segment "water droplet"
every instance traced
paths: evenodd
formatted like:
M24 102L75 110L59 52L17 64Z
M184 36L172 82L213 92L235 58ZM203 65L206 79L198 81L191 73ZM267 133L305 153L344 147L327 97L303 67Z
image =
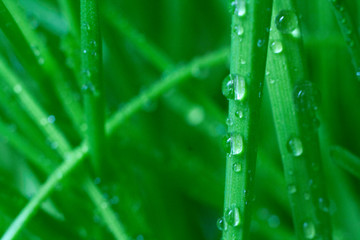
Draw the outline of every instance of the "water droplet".
M87 52L86 48L85 50L84 48L83 53L86 54Z
M40 120L40 124L43 126L45 126L48 122L47 118L41 118Z
M244 29L242 25L241 24L236 26L235 25L234 30L235 34L239 36L242 36L244 32Z
M232 226L237 227L235 226L239 226L240 222L240 211L238 207L234 206L233 206L229 209L225 210L225 217L226 223L227 223Z
M243 66L244 65L246 64L246 60L245 59L241 59L240 62Z
M13 89L13 90L16 94L20 94L22 91L22 86L20 84L16 84Z
M223 217L222 217L218 219L216 224L218 229L221 231L226 231L227 229L227 224L224 219Z
M294 86L294 96L295 100L296 110L302 112L313 112L314 117L315 117L315 113L314 112L318 110L319 103L321 98L320 95L320 91L314 86L312 82L308 81L302 81Z
M39 57L41 53L40 52L39 48L35 45L31 46L31 47L35 56L38 57Z
M297 190L295 185L292 184L288 186L288 192L289 194L293 194L296 193Z
M281 42L279 41L273 41L270 46L271 50L275 53L277 54L282 52L283 51L283 47Z
M235 114L235 116L241 119L243 118L243 112L241 111L236 111Z
M246 83L245 78L237 75L234 80L234 89L235 99L233 100L237 100L240 101L244 99L246 92Z
M223 146L226 153L230 154L231 152L231 136L232 135L228 134L223 138Z
M260 39L259 39L257 43L257 47L262 47L264 45L265 41L266 40Z
M188 112L187 116L187 120L188 124L194 126L198 125L203 122L203 121L205 117L205 113L203 108L198 106L195 107L194 107Z
M287 147L288 151L294 156L296 157L300 156L303 152L303 148L302 143L300 139L296 137L292 137L288 140Z
M231 154L234 155L238 155L242 153L244 147L243 138L240 133L232 133L231 136Z
M239 163L235 163L234 162L233 167L234 172L239 173L237 172L241 172L241 164Z
M286 34L290 34L297 28L298 24L298 20L296 15L293 11L289 10L281 10L278 14L275 19L275 23L276 27L281 33Z
M47 120L49 122L47 123L53 124L56 120L55 116L54 115L50 115Z
M232 126L233 124L233 120L232 122L231 118L228 118L226 119L226 123L228 126Z
M228 99L233 99L234 91L234 86L232 76L230 73L223 81L222 84L222 92L224 96Z
M312 239L314 238L316 233L314 225L312 222L304 222L303 226L304 234L306 239Z
M307 191L305 194L304 192L304 198L305 200L309 200L311 196L310 195Z
M245 16L246 12L246 1L244 0L237 0L239 1L237 10L237 14L240 18L241 17Z

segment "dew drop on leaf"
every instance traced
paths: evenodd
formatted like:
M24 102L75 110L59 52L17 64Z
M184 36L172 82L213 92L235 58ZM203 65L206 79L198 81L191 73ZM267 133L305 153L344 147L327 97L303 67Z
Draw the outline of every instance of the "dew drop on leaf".
M216 224L218 229L221 231L226 231L227 229L227 224L224 219L223 217L222 217L218 219Z
M292 137L288 140L287 144L287 148L290 153L294 156L296 157L301 156L303 152L303 148L301 140L297 137Z
M314 224L311 222L304 222L303 227L304 235L306 239L312 239L314 238L316 233Z
M240 163L235 163L234 162L233 167L234 172L238 173L241 172L241 168L242 170L241 165Z
M225 217L226 223L230 225L235 227L240 225L240 211L238 207L234 206L233 205L230 209L226 209L225 212Z
M293 11L289 10L281 10L278 14L275 19L275 23L276 27L281 33L286 34L290 34L297 29L298 25L298 20L296 15Z
M242 135L239 133L232 133L231 136L231 154L234 155L238 155L242 153L243 151L244 146L243 139Z
M297 190L295 185L292 184L288 186L288 192L289 194L293 194L296 193Z
M273 41L270 46L270 47L272 51L273 52L277 54L282 52L283 51L283 47L281 42L279 41Z

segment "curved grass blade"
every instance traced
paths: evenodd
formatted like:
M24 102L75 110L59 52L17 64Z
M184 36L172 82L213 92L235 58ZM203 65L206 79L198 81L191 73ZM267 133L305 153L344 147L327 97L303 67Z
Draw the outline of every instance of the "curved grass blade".
M229 101L228 131L226 151L227 151L226 166L225 191L224 212L223 223L223 239L247 239L249 232L251 220L251 207L253 203L254 194L253 181L255 175L257 148L257 132L259 121L259 109L261 104L262 88L264 79L268 37L268 31L270 24L272 1L253 1L239 0L231 2L232 12L231 41L230 75L223 81L223 94Z
M313 239L317 238L332 239L329 213L327 210L328 202L321 164L321 158L317 128L318 121L316 117L316 90L310 82L306 81L307 77L301 45L301 35L298 16L291 1L275 1L274 4L267 65L269 72L266 78L279 145L283 163L295 230L298 239Z

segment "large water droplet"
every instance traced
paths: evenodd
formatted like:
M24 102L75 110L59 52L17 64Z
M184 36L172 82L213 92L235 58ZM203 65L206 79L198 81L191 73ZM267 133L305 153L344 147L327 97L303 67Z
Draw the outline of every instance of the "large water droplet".
M243 112L240 110L235 112L235 116L241 119L243 118Z
M297 137L292 137L288 140L287 147L288 151L294 156L298 157L298 156L302 155L303 151L303 148L301 140Z
M243 100L246 94L246 82L244 77L240 76L237 74L231 74L225 78L222 85L222 92L224 96L228 99L241 101L242 100Z
M227 224L223 217L222 217L218 219L216 224L218 229L221 231L226 231L227 229Z
M238 100L239 101L243 100L246 94L246 83L245 78L237 75L235 79L234 80L234 91L235 97L234 95L234 100Z
M270 48L272 51L273 52L277 54L282 52L283 51L283 47L281 42L279 41L273 41L270 46Z
M242 135L239 133L232 133L231 136L231 154L234 155L238 155L242 153L243 151L244 146L243 139Z
M290 34L297 28L298 24L298 20L296 15L293 11L289 10L281 10L278 14L275 19L275 23L276 27L281 33L286 34Z
M305 238L308 239L312 239L314 238L316 233L314 224L311 222L304 222L303 226L304 234Z
M234 206L230 207L232 208L226 210L225 213L225 219L228 224L235 227L240 225L240 211L238 207Z
M47 120L49 122L47 123L53 124L56 120L55 116L54 115L50 115Z
M239 1L237 10L237 14L240 18L241 17L245 16L246 12L246 0L237 0Z

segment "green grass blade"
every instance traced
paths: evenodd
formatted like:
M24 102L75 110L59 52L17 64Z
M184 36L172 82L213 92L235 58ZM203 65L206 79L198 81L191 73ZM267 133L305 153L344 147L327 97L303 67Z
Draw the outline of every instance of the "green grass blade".
M339 166L353 175L360 179L360 157L356 156L347 150L339 146L332 146L330 150L330 154L332 158L338 166Z
M104 90L102 75L102 44L100 32L98 8L98 0L81 0L81 41L82 79L83 85L82 89L84 97L84 102L87 127L87 139L90 152L90 158L93 172L99 175L101 162L105 160L105 148L106 144L105 137L105 115Z
M251 207L254 195L253 180L255 175L257 148L257 132L259 121L259 110L261 103L262 89L265 73L265 67L268 37L268 31L270 24L272 1L249 1L242 0L232 2L231 50L230 75L224 80L223 87L223 92L225 96L229 101L228 132L227 142L230 146L227 149L225 188L223 239L247 239L249 233L251 218Z
M224 62L227 58L228 54L228 49L223 49L196 59L187 65L186 65L175 70L141 94L136 98L133 99L130 103L117 113L107 123L107 134L111 135L121 123L141 108L148 100L159 96L159 95L191 75L191 70L194 66L207 67ZM39 206L49 195L54 189L56 185L76 167L85 157L89 149L84 141L78 148L69 153L63 153L65 161L48 179L37 194L32 199L21 212L4 235L2 240L10 240L18 233L35 213ZM98 203L98 199L92 199L95 204ZM49 137L56 139L53 135L50 134ZM103 214L103 216L108 216L108 212L107 214ZM115 226L110 224L109 228ZM32 109L32 104L29 108ZM108 221L108 218L103 220ZM90 196L94 196L92 193Z
M80 26L79 22L80 22L77 16L76 9L76 4L78 4L78 2L77 1L67 0L58 0L59 5L62 11L62 12L66 19L68 24L68 27L70 31L75 38L80 39Z
M186 79L192 76L192 70L195 68L204 68L213 66L218 64L223 63L227 60L228 54L228 49L224 48L210 53L203 56L195 59L189 63L183 66L180 66L164 76L161 80L155 83L150 87L144 91L138 96L134 98L120 110L113 115L106 123L106 131L109 135L113 134L116 128L124 121L137 111L141 109L142 106L150 100L160 96L162 94L173 87L179 84Z
M13 31L10 27L10 31L3 27L5 33L11 42L18 44L14 48L25 49L26 52L32 52L36 59L35 64L38 64L39 69L42 69L51 82L65 110L75 126L79 129L83 121L82 110L80 105L77 101L66 79L66 76L57 61L55 57L49 50L44 42L34 30L26 19L23 13L15 1L9 0L11 1L5 0L0 5L1 11L10 12L12 18L7 20L8 23L15 24L20 29L26 41L20 43L15 34L7 34ZM20 40L23 39L21 35Z
M45 135L53 137L53 142L62 153L65 153L71 150L71 147L63 134L56 129L53 124L48 121L49 116L40 106L34 99L35 99L29 92L11 69L5 62L4 59L0 58L0 75L3 79L5 84L14 92L15 96L19 103L27 113L43 131Z
M267 66L269 73L266 80L270 97L274 120L284 168L294 225L298 239L311 239L315 238L331 239L331 229L329 213L326 209L320 206L319 202L328 204L322 173L320 149L318 140L315 98L316 91L310 83L305 81L307 77L303 62L300 28L298 24L299 20L291 1L275 1L273 10L272 25Z
M355 70L355 75L359 81L360 79L360 41L358 31L356 27L358 23L353 23L349 15L349 12L346 5L343 0L328 0L332 5L337 21L344 39L347 45L349 53L350 53Z
M23 227L26 225L29 220L36 212L40 206L43 201L50 195L55 188L57 184L73 170L75 166L81 162L81 160L85 158L85 154L88 150L85 144L75 150L70 154L65 162L51 174L45 183L40 189L39 191L22 210L4 234L0 240L11 240L15 238Z

